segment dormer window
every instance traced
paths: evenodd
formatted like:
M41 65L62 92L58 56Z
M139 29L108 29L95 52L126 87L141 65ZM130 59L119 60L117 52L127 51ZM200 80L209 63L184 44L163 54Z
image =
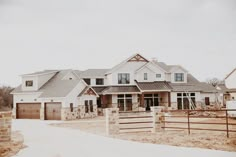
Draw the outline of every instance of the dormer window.
M32 80L28 80L25 82L25 86L28 87L32 87L33 85L33 81Z
M148 80L148 74L146 73L144 73L144 80Z
M184 80L184 73L175 73L175 82L183 82Z

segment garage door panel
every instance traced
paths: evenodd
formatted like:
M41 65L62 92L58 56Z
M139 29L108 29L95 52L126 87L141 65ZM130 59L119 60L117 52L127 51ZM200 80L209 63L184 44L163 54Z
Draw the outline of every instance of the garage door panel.
M20 119L40 119L40 110L41 104L39 103L21 103L17 104L17 118Z
M61 103L46 103L45 107L46 113L45 111L46 120L61 120Z

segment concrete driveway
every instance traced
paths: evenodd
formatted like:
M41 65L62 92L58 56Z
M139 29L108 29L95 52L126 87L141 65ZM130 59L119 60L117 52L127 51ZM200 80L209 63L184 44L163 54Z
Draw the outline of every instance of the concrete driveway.
M13 120L13 130L19 130L24 136L25 144L27 147L19 152L16 156L19 157L96 157L129 157L133 156L138 157L155 157L159 156L164 157L180 157L187 156L196 157L203 156L226 157L236 157L236 152L228 152L209 150L205 149L191 148L187 148L171 146L139 143L129 141L125 141L91 134L80 131L67 128L61 128L55 127L48 125L51 121L29 120Z

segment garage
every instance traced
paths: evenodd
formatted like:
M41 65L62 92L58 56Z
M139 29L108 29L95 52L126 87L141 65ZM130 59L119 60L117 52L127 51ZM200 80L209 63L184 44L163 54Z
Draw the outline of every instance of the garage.
M45 103L45 120L61 120L61 103Z
M39 103L21 103L17 104L17 118L20 119L40 119L40 112L41 104Z

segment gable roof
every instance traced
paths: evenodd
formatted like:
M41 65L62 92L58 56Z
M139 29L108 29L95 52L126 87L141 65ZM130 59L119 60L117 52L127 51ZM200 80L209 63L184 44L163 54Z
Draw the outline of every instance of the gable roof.
M161 71L166 72L168 72L160 66L157 65L159 64L155 64L154 62L149 62L145 64L135 71L137 72L145 68L145 67L154 72L156 71L154 71L150 68L147 66L151 64L156 67L160 69Z
M83 71L78 74L80 78L94 78L92 77L96 78L94 77L99 78L100 77L101 78L105 77L106 72L111 69L89 69L84 71Z
M178 92L217 92L216 88L215 88L212 86L204 82L200 82L194 77L190 74L188 74L187 77L188 82L186 83L170 83L170 85L173 89L173 91Z
M55 73L59 71L57 70L43 70L45 71L40 71L32 73L20 75L23 76L33 76L44 75L52 73Z
M224 93L236 92L236 89L234 88L230 89L226 87L224 83L221 83L217 85L219 91L223 92Z
M33 93L38 92L43 93L38 97L40 98L57 97L66 97L76 86L81 80L63 80L63 78L72 70L63 70L59 71L48 81L38 90L36 91L22 91L21 86L21 85L14 89L12 93L12 94L17 93Z
M79 97L85 94L86 95L92 95L92 94L96 96L96 97L100 97L99 96L96 91L92 88L88 86L84 88L78 96Z
M120 67L129 61L130 61L137 56L141 57L142 58L144 59L141 61L150 62L148 60L138 53L137 53L135 54L123 61L119 64L113 67L113 68L106 72L106 74L108 74L112 73L112 72Z
M226 79L232 74L236 71L236 68L232 70L225 78Z

